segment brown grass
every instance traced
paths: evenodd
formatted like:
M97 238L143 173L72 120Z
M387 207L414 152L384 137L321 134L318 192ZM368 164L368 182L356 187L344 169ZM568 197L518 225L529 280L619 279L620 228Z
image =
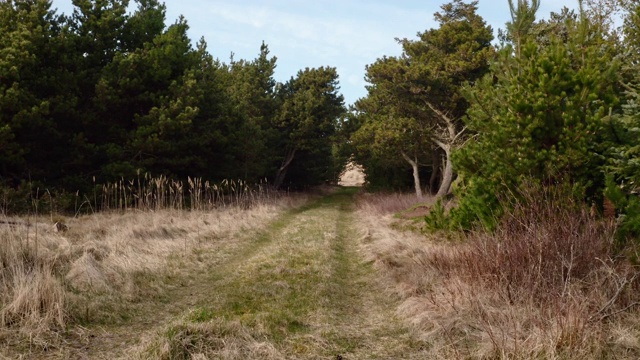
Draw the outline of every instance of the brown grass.
M426 196L421 199L416 196L415 193L373 193L363 192L358 195L357 202L358 208L364 212L382 215L393 214L413 208L417 206L430 206L435 202L432 196Z
M0 306L0 328L17 329L37 342L45 342L46 334L52 329L62 329L66 324L65 303L66 295L62 284L55 276L55 272L59 267L58 257L50 253L47 248L49 242L44 240L41 233L37 248L33 231L30 238L21 236L29 233L27 228L6 227L0 228L0 238L2 242L0 249Z
M196 210L208 210L221 207L231 206L245 208L273 201L281 197L280 193L274 189L265 181L254 184L241 180L231 180L225 179L218 183L214 183L198 178L189 178L185 181L171 179L164 176L152 177L149 173L132 180L122 180L97 187L92 197L85 196L82 204L91 209L108 210L127 210L131 209L146 210L157 210L170 209L183 210L187 209Z
M546 191L542 193L524 194L523 200L514 204L514 210L502 219L495 234L480 232L470 234L463 242L447 242L417 234L395 231L388 226L392 220L389 216L383 218L363 207L360 213L365 236L362 246L384 275L390 286L404 299L397 310L408 321L412 323L432 345L432 358L550 358L573 359L598 358L632 359L640 357L640 315L638 311L640 300L638 269L623 257L617 256L612 246L614 225L590 217L587 211L560 192Z
M154 284L144 283L145 279L160 278L166 272L171 258L192 256L205 247L216 246L221 242L233 242L236 234L263 226L284 210L305 201L304 197L295 198L271 195L258 202L228 202L222 206L200 210L176 210L172 208L144 211L133 209L104 212L72 218L56 216L56 220L63 220L69 228L67 232L56 232L51 224L24 217L5 218L0 226L0 339L19 337L28 341L26 346L37 345L44 349L53 346L58 334L70 324L113 320L122 315L118 313L120 304L141 301L147 296Z

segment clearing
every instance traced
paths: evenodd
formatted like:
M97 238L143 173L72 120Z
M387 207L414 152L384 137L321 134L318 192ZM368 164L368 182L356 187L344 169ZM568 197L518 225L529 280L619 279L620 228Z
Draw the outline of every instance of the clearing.
M90 320L83 326L76 326L65 335L65 345L45 353L31 353L28 357L91 359L135 358L146 359L204 359L211 358L234 359L401 359L424 358L426 346L396 315L398 300L385 291L374 268L359 251L359 235L353 223L353 201L357 189L344 188L283 214L265 228L241 232L234 241L219 240L217 246L200 248L191 256L176 256L169 261L171 270L163 279L166 286L128 308L127 315L117 321L98 324Z

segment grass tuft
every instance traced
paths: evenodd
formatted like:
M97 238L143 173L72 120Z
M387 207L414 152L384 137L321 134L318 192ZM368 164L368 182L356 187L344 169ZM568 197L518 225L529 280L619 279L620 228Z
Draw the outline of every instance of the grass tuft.
M213 319L206 322L187 322L175 324L168 328L164 336L154 339L152 343L145 345L144 351L131 355L133 359L210 359L282 359L283 357L272 344L265 340L263 336L252 329L242 325L239 321L227 321L220 319Z
M357 206L359 209L368 213L373 213L381 215L394 214L403 211L421 206L428 206L434 203L433 197L425 197L421 199L417 197L414 193L373 193L361 192L357 198Z

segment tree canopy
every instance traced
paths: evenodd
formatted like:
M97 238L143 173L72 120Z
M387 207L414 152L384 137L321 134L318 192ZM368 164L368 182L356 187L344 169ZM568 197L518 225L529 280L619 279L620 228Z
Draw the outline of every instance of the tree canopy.
M383 57L367 68L368 96L358 101L355 106L362 119L362 126L354 137L354 141L360 144L360 161L369 167L377 162L406 161L412 168L416 194L421 198L420 164L430 164L432 175L442 174L438 189L431 188L440 198L449 192L453 176L451 154L454 144L462 139L464 130L463 117L468 105L460 91L464 83L474 81L485 74L489 67L488 60L492 53L492 30L477 13L477 2L466 3L457 0L442 6L442 11L434 14L439 27L418 34L418 40L398 39L403 51L401 57ZM372 152L363 148L373 143L375 148ZM429 182L435 187L434 181Z
M356 157L365 167L369 184L384 183L390 174L380 169L399 168L403 163L412 166L415 192L419 197L423 189L419 176L431 173L430 190L441 198L452 191L457 203L444 219L428 223L467 229L480 225L491 228L503 210L505 196L516 196L520 188L529 184L544 186L569 185L587 206L602 209L613 201L630 236L640 236L640 202L637 198L638 186L638 55L640 7L633 1L588 0L575 10L564 9L538 21L539 1L509 1L507 5L512 19L499 34L499 43L493 44L492 30L476 12L478 3L455 0L442 6L442 11L435 15L439 27L418 34L418 40L400 39L403 54L398 57L383 56L367 67L368 95L355 104L356 129L352 137ZM623 20L622 26L610 18L617 14ZM434 187L433 176L439 177L440 187ZM406 179L408 174L401 171L400 176ZM434 216L444 214L441 208Z
M277 58L271 56L267 44L262 44L255 59L222 62L211 55L203 38L194 45L187 35L188 21L181 17L168 25L165 5L156 0L136 0L134 11L128 12L129 0L73 0L74 12L68 16L57 14L49 0L11 0L0 2L0 162L0 185L5 189L17 189L28 180L49 189L73 192L90 189L94 183L132 178L146 172L179 178L202 177L213 181L237 177L251 182L266 179L298 187L330 180L335 171L331 156L335 132L344 112L343 98L339 93L339 80L335 68L325 67L302 70L284 85L274 80ZM303 160L295 162L296 172L281 171L283 164L292 164L290 152L298 153Z

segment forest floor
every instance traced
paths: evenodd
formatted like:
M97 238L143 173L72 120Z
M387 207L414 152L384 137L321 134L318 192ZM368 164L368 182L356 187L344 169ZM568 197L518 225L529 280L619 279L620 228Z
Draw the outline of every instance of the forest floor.
M234 359L399 359L424 358L426 346L396 314L399 299L387 292L371 261L366 260L360 249L358 227L354 225L354 197L356 189L343 188L284 213L265 227L241 232L219 242L216 246L194 249L193 254L172 257L169 261L169 270L158 279L148 278L149 283L160 283L164 285L126 306L126 314L117 321L92 321L89 313L85 324L72 326L63 336L62 345L48 351L31 352L23 358L76 359L111 359L115 358L164 359L204 359L211 358Z

